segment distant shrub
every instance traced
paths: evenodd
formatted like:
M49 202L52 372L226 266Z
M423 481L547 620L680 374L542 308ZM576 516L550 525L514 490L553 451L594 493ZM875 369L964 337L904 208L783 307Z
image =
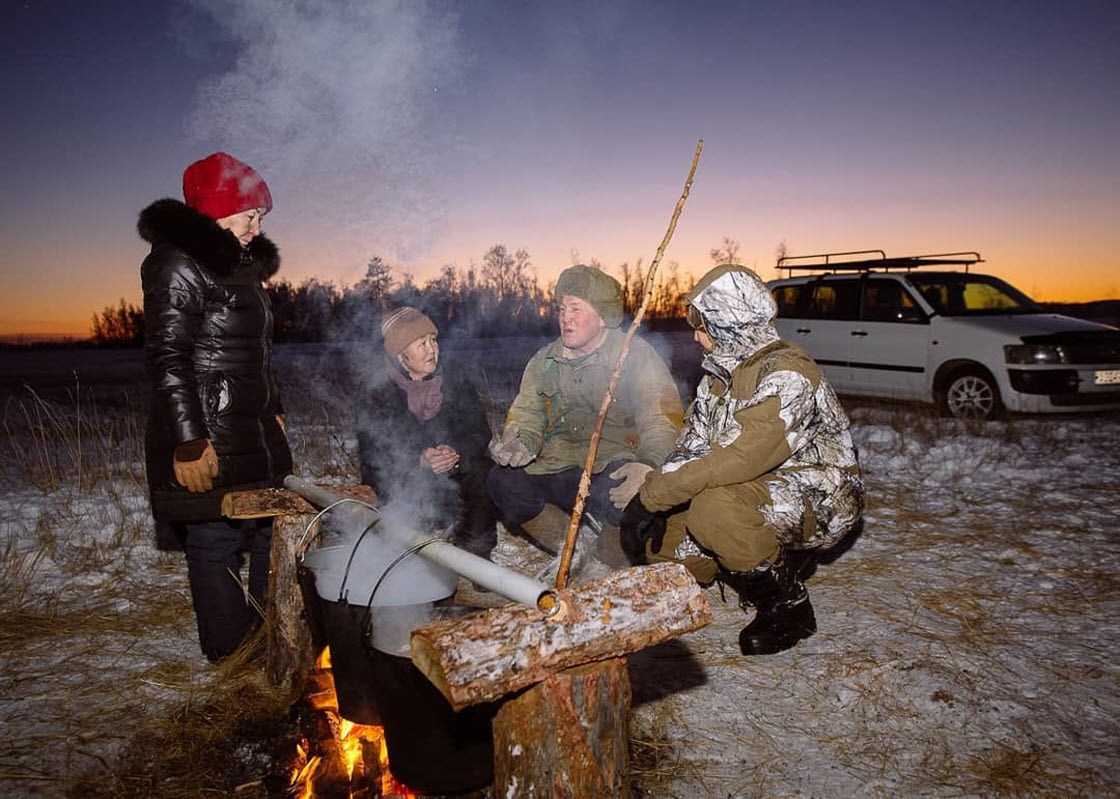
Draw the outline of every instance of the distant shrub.
M144 339L143 309L122 299L117 307L108 306L99 313L92 316L92 340L99 346L112 346L135 347L142 346Z

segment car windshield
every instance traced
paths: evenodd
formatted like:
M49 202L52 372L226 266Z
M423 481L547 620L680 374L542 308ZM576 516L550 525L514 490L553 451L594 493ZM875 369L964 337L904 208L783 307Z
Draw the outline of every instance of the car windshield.
M947 316L1043 313L1044 309L1020 291L998 278L991 276L960 273L910 273L906 278L938 314Z

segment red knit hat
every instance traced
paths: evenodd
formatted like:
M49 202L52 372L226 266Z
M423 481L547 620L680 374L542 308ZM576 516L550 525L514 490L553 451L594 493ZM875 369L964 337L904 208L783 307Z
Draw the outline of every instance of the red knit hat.
M272 199L268 188L262 177L250 166L223 152L217 152L188 166L183 175L183 194L187 205L217 220L251 209L263 207L267 210L272 209Z

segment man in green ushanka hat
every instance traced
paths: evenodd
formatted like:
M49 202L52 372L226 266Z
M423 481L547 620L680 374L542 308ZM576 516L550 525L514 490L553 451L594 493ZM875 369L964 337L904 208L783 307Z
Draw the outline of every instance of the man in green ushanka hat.
M598 269L577 264L561 273L555 288L560 336L533 356L523 374L520 389L509 410L502 435L491 442L490 453L497 466L489 472L488 486L505 526L520 529L557 554L562 545L594 427L626 334L619 329L624 314L620 285L613 277ZM629 565L619 546L617 525L624 509L650 470L661 464L674 447L683 414L679 393L664 361L646 340L634 337L602 429L572 571L577 576L593 550L597 559L613 567ZM555 577L558 557L539 575L543 580Z

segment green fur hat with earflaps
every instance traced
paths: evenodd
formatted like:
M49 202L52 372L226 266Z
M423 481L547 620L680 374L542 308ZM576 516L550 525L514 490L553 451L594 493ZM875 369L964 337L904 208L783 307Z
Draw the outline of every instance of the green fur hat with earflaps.
M621 286L617 280L599 269L583 265L575 265L563 271L556 282L555 297L558 302L565 295L575 296L588 302L597 312L608 328L617 328L621 323L623 315L623 303L621 295Z

